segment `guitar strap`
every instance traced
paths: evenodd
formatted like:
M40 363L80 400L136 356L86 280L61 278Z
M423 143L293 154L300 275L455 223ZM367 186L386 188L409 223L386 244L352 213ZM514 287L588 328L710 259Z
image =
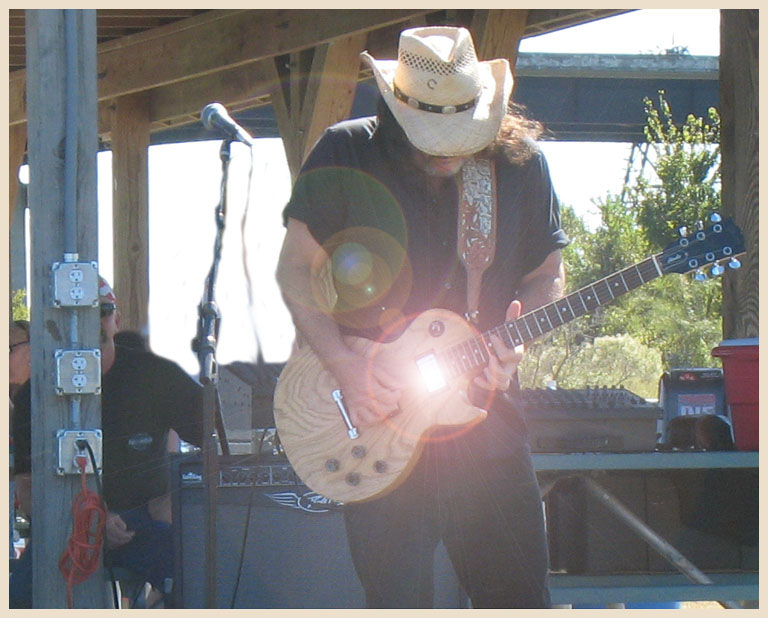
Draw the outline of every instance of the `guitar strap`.
M458 219L457 248L458 255L465 268L467 276L467 310L465 317L473 323L477 324L479 316L478 308L482 278L485 271L493 262L496 246L496 187L495 166L492 159L473 157L464 164L460 177Z

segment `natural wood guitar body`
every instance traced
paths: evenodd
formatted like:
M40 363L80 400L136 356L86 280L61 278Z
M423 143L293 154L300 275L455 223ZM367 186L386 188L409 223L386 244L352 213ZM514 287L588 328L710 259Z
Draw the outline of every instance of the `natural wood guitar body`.
M360 338L347 338L347 344L370 359L375 358L406 383L398 412L371 426L358 427L359 438L351 439L339 408L331 393L339 387L308 345L296 349L287 363L277 383L274 401L274 414L279 438L296 473L313 490L331 499L343 502L362 501L385 494L404 480L418 459L421 449L431 430L441 426L464 426L480 422L487 413L469 403L466 392L470 377L464 376L452 381L438 391L428 392L416 363L417 359L473 336L474 330L465 320L450 311L436 309L424 312L414 320L398 339L389 343L380 343Z

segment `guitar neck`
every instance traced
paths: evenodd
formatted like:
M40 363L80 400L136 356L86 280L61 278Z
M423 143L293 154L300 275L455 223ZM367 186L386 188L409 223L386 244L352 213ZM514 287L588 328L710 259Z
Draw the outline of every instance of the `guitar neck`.
M453 378L486 366L489 360L490 335L498 336L508 347L513 347L533 341L556 328L611 302L616 298L664 274L655 255L580 289L570 294L463 342L449 347L441 352L441 362Z

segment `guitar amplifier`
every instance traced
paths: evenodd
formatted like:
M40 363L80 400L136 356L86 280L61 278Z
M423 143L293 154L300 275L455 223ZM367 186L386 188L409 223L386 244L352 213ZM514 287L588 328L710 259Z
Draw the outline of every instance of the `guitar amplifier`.
M603 388L578 389L523 389L520 396L529 432L529 442L533 452L571 453L576 452L642 452L655 450L658 434L658 424L662 416L661 408L623 388Z
M219 458L216 518L216 546L217 608L365 608L364 593L355 572L349 553L341 505L313 492L298 480L286 458L235 455ZM202 476L203 467L200 455L182 455L172 459L173 518L175 523L176 572L174 579L174 605L178 608L205 608L206 568L203 557L206 534L205 509L206 494ZM435 608L467 608L467 599L460 587L444 546L439 544L434 561Z

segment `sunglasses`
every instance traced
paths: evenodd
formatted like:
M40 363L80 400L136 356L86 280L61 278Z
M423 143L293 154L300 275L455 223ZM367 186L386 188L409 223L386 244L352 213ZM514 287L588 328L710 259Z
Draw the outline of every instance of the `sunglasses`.
M102 318L107 317L113 314L116 310L116 305L113 303L100 303L100 317Z
M14 344L9 345L9 353L12 353L14 349L20 346L29 344L29 341L21 341Z

